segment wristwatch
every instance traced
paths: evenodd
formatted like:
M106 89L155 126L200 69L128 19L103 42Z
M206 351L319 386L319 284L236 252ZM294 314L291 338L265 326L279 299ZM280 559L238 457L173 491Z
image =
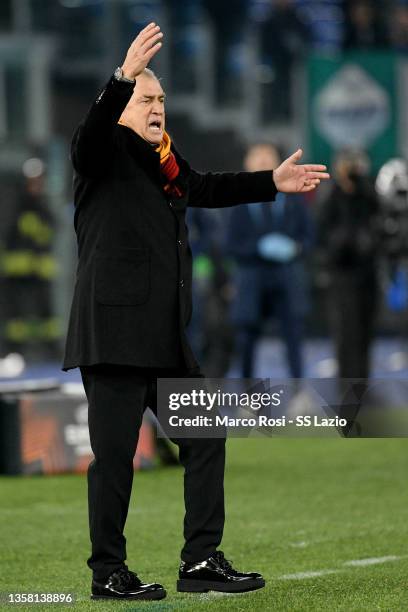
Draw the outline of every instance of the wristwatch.
M130 79L123 76L123 71L121 67L117 67L115 71L114 72L114 79L118 81L123 82L134 84L135 84L136 80L134 79Z

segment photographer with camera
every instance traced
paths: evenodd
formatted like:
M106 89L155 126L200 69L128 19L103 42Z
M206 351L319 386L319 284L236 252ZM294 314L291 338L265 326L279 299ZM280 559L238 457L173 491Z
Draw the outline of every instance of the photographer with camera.
M369 354L375 319L378 283L378 250L380 237L378 220L379 212L379 203L374 187L369 178L369 161L364 151L346 150L339 153L336 159L333 185L322 203L319 219L319 242L328 276L328 304L329 322L335 345L339 378L369 378Z

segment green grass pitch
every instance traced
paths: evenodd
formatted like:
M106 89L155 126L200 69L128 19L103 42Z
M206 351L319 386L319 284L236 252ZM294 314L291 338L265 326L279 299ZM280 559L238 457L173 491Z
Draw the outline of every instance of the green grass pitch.
M74 592L78 600L73 607L49 605L2 606L6 609L32 610L73 609L78 611L147 610L183 612L206 611L345 611L408 611L408 440L404 439L235 439L228 442L226 485L227 521L222 549L239 569L262 571L267 581L266 589L244 595L178 594L175 589L183 516L182 493L182 472L179 467L136 473L126 532L128 543L128 563L145 581L161 581L168 590L168 598L160 602L93 602L89 599L90 573L85 563L88 553L86 479L82 476L0 478L1 545L0 550L0 592Z

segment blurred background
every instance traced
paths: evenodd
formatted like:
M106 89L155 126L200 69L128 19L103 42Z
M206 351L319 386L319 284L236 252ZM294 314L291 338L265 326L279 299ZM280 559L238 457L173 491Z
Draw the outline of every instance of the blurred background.
M333 180L309 197L279 198L275 206L238 207L233 210L190 212L187 219L195 258L194 314L190 329L191 340L207 374L213 376L234 375L316 377L404 376L407 372L408 270L406 261L408 238L408 104L408 2L393 0L236 0L232 3L219 0L2 0L0 7L0 373L5 378L24 372L58 375L75 274L76 252L72 223L73 211L69 149L71 134L101 87L123 60L127 48L139 30L154 19L165 33L165 43L153 66L167 93L167 126L179 150L199 170L234 170L270 167L301 145L305 160L329 164Z
M370 377L382 396L376 407L406 406L408 363L408 1L393 0L0 0L0 456L1 516L4 526L2 576L6 589L53 592L68 584L79 593L79 608L88 610L82 567L88 550L85 478L61 473L85 472L92 458L87 425L87 404L77 370L63 373L60 365L75 276L76 258L69 150L72 133L140 29L153 20L160 24L166 40L153 66L167 93L167 128L179 149L195 169L233 171L276 167L280 159L302 146L305 160L328 164L333 179L308 197L278 195L277 201L214 211L189 211L187 218L194 257L194 313L188 333L206 375L220 377L320 378L337 388L337 380ZM227 491L230 500L225 546L239 564L255 567L273 579L263 601L248 600L248 609L276 610L333 609L407 609L404 533L406 526L406 444L401 440L368 440L346 443L334 440L277 440L274 432L266 433L265 440L229 440ZM180 469L140 473L127 531L137 569L173 585L176 556L174 537L181 539L182 482ZM134 461L135 469L178 463L173 448L157 437L151 416L146 412ZM337 567L326 576L299 584L281 580L293 572ZM308 409L308 400L300 385L295 414ZM246 607L242 599L225 603L229 610ZM218 599L201 604L218 611L223 605ZM402 436L398 423L391 432L371 435ZM47 474L48 478L20 478L21 474ZM359 393L350 404L360 407ZM242 544L249 527L252 539Z

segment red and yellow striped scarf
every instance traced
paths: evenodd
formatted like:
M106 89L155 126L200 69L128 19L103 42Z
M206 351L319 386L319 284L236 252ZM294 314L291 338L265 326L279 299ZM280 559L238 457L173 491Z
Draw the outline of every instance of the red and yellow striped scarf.
M162 173L167 180L167 183L163 186L166 193L174 197L181 197L183 194L178 184L177 186L176 180L180 173L180 169L175 156L171 149L171 138L165 130L161 144L154 150L160 154L160 164Z

